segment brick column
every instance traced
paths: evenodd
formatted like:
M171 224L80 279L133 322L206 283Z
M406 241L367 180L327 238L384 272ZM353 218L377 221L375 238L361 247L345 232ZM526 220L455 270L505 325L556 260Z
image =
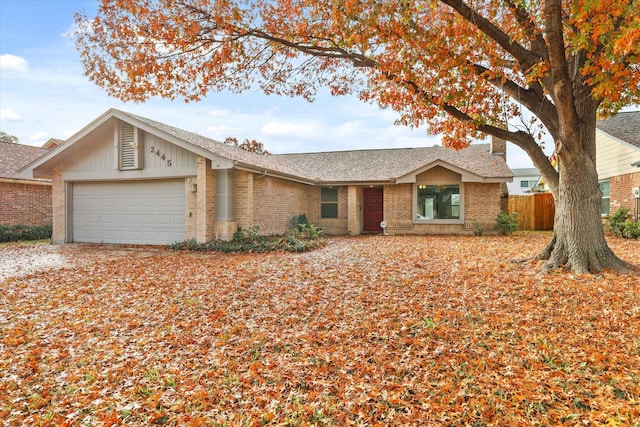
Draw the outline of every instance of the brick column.
M190 177L185 179L185 240L197 239L197 177Z
M66 236L67 220L66 216L67 212L66 205L66 193L65 184L62 178L62 173L64 169L64 165L59 165L53 170L52 185L52 224L53 228L52 235L52 243L57 244L62 244L67 241Z
M215 203L214 193L215 189L215 178L214 171L211 166L211 161L203 157L198 157L197 162L197 172L196 215L196 239L198 243L204 243L213 239L214 235Z
M349 235L358 235L362 233L363 226L362 221L362 188L358 186L348 186L347 203L347 218L348 222L347 231Z
M235 191L234 204L235 218L238 228L245 230L251 228L253 225L253 174L245 171L236 171L235 182Z

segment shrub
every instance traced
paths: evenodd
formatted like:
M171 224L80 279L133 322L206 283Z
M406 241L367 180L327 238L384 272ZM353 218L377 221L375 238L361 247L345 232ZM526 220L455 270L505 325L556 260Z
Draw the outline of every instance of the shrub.
M517 220L516 221L517 215L516 211L510 214L505 212L501 212L495 219L496 224L495 229L499 235L508 235L512 233L518 229Z
M633 239L640 239L640 221L636 222L629 220L625 221L623 230L622 231L622 237Z
M474 231L474 235L479 236L483 236L484 232L484 229L478 220L474 220L472 224L473 224Z
M293 229L299 229L304 226L308 226L309 224L306 214L302 214L292 217L291 221L291 225Z
M245 230L241 229L235 232L231 241L215 240L205 243L198 243L194 240L179 242L169 245L169 249L176 250L207 251L213 251L226 253L249 252L270 252L280 250L290 252L302 252L311 250L323 245L322 230L316 226L306 223L300 223L298 226L287 231L284 236L265 236L259 234L259 226L255 226Z
M606 227L610 232L619 237L623 237L623 231L625 227L625 223L631 219L631 214L629 209L625 208L620 208L613 214L607 214L605 217L606 222L605 223Z
M25 240L37 240L50 239L52 234L52 225L46 225L42 226L38 225L0 225L0 242L9 242Z

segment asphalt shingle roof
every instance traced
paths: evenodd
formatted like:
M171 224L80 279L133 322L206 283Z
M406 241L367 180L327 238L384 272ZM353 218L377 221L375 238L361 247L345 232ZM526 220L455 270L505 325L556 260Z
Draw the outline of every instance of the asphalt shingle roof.
M640 148L640 111L635 111L633 112L620 112L615 116L598 122L596 126L599 129L614 137L630 144L636 147Z
M442 161L459 168L470 172L484 178L498 178L511 177L512 174L502 157L490 155L489 144L474 144L465 149L458 152L438 146L429 147L365 150L275 155L277 159L283 162L290 163L308 177L326 182L351 182L390 181L408 174L437 161Z
M0 141L0 178L18 179L17 171L21 168L48 152L49 150L44 148L31 146L15 143Z
M514 176L502 158L489 154L489 144L475 144L458 152L438 146L414 148L361 150L290 154L262 155L246 151L200 135L140 116L122 112L154 128L227 159L247 165L289 175L316 182L372 182L388 181L401 177L426 165L440 160L484 178L502 178Z

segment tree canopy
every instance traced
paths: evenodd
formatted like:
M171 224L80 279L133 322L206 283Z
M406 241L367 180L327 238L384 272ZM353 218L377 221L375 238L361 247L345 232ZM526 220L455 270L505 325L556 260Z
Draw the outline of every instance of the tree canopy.
M19 141L18 137L15 136L7 133L3 131L0 131L0 141L5 142L14 143L18 143Z
M223 142L228 145L236 147L253 153L267 155L271 154L265 147L263 143L259 142L254 139L250 140L245 138L241 144L236 137L227 137Z

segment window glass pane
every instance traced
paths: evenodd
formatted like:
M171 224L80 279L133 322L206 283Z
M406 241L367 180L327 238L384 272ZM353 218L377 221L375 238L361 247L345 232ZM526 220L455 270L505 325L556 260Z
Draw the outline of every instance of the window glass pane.
M601 206L601 215L605 215L610 213L610 181L604 181L599 183L602 195Z
M602 194L601 207L601 214L606 215L610 213L610 181L604 181L600 183L600 189Z
M324 202L337 202L338 200L338 190L335 188L322 188L321 191L321 201Z
M324 218L338 218L338 204L336 203L323 203L321 206L321 217Z
M321 218L338 218L338 188L321 188Z
M520 182L520 187L523 188L528 188L529 186L529 184L527 180L524 180Z
M417 185L417 219L424 219L428 220L441 219L460 219L460 194L459 185Z

